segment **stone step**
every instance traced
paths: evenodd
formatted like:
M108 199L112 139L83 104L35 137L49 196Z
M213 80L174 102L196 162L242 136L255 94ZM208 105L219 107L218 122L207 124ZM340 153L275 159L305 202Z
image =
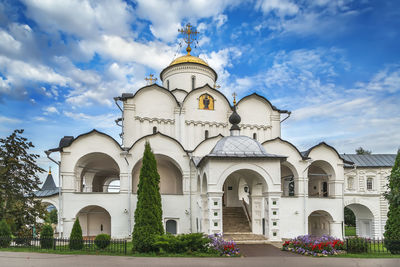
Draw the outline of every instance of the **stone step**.
M223 210L223 231L226 232L238 232L242 233L245 232L250 232L250 228L248 220L243 210L243 208L239 207L224 207Z
M250 232L228 232L224 233L224 239L227 240L232 240L236 242L234 243L241 244L263 244L270 243L265 236L261 235L254 234Z

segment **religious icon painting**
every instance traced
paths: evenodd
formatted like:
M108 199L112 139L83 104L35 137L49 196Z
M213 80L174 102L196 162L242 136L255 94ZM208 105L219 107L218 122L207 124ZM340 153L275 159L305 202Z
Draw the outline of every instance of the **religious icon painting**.
M214 98L210 95L206 93L206 94L201 95L199 98L199 109L208 110L214 110Z

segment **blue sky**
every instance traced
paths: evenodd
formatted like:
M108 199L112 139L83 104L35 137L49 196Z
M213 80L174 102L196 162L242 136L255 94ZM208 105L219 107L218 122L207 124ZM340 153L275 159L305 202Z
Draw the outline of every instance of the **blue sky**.
M200 31L199 46L192 53L206 60L218 73L220 89L230 100L234 91L240 97L256 92L268 98L275 106L292 111L292 116L282 124L282 137L304 150L323 140L332 145L341 153L352 153L359 145L376 153L395 153L400 143L400 1L294 0L217 1L213 0L171 1L139 0L135 1L109 0L51 0L1 0L0 5L0 137L8 136L15 128L23 128L27 137L36 145L35 152L43 155L38 164L47 169L50 164L57 174L57 168L44 157L43 151L57 146L60 138L65 135L77 136L94 128L109 134L118 140L119 129L113 121L121 115L112 98L124 92L132 93L146 84L144 78L151 73L158 75L174 58L184 53L184 48L179 50L180 39L177 29L190 22Z

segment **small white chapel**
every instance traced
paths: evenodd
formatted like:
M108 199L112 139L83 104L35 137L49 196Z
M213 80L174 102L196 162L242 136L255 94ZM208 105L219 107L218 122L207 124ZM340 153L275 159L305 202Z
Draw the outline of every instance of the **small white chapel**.
M290 141L281 139L281 123L290 118L291 112L277 108L267 98L254 93L230 103L227 98L216 86L218 76L214 69L204 60L191 54L191 45L197 32L189 23L181 32L186 36L187 54L174 60L160 72L161 85L157 84L154 77L147 78L149 84L133 93L128 92L114 98L116 105L121 111L121 118L116 121L116 126L121 128L121 140L116 140L107 134L94 129L78 136L64 136L57 147L47 151L60 153L60 188L56 188L54 182L45 182L47 192L37 193L43 202L51 204L58 210L59 220L57 230L61 236L69 237L75 219L79 218L84 236L91 237L104 232L115 238L130 238L134 224L134 213L137 201L137 188L145 142L149 142L155 155L160 176L160 191L162 199L163 223L166 231L175 234L196 232L225 234L232 237L243 235L248 239L275 241L307 234L319 236L324 234L344 238L344 207L350 208L355 213L357 235L378 238L383 236L388 204L382 195L395 158L392 154L367 155L341 154L333 147L323 142L301 152ZM54 179L50 174L46 179Z

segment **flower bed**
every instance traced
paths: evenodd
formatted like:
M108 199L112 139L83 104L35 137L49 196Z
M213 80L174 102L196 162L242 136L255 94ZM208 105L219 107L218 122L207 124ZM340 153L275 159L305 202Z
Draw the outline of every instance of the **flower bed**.
M320 256L335 255L339 253L344 250L345 246L343 241L334 237L325 235L321 237L317 237L309 235L303 235L287 241L283 245L282 250L287 251L291 251L303 255Z
M222 256L240 256L240 252L234 241L228 241L224 240L221 234L216 234L212 235L209 235L210 241L211 239L210 248L211 248L215 250Z

